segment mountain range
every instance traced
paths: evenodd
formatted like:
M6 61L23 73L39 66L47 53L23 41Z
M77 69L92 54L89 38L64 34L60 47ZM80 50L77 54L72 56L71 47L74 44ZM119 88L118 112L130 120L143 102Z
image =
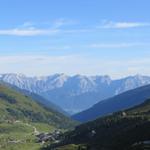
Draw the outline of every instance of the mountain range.
M150 85L145 85L147 86L144 86L128 91L125 92L115 96L99 102L90 108L82 112L76 114L71 117L74 119L82 122L86 122L92 120L93 120L99 117L108 115L113 113L119 111L138 105L144 102L145 100L150 98Z
M149 126L150 128L150 100L144 101L150 97L150 85L143 86L129 91L124 92L111 98L101 101L92 107L89 113L88 110L84 113L87 115L82 117L85 119L90 116L89 120L94 120L77 126L72 130L68 130L78 124L55 110L48 105L48 107L44 104L39 101L39 99L46 101L41 97L35 94L24 92L24 90L20 90L10 86L4 83L0 83L0 128L1 126L0 133L3 135L0 140L0 145L1 143L3 149L16 149L15 145L17 145L17 149L20 149L19 144L24 150L27 145L29 150L32 146L30 144L34 144L35 149L39 149L36 146L40 148L47 149L55 149L57 146L59 150L74 149L74 150L81 149L87 149L91 150L95 149L112 150L118 150L122 149L131 150L142 150L146 148L150 148L150 144L148 144L150 137ZM47 142L42 148L35 142L36 138L33 134L40 131L45 130L51 131L51 129L58 129L56 128L66 130L68 131L62 134L58 142L49 144ZM28 142L24 143L11 144L8 142L16 142L21 141L22 143L25 139ZM132 107L126 110L125 107ZM138 105L133 107L133 105ZM121 110L118 112L116 111Z
M108 76L88 76L78 75L70 76L63 74L56 74L48 76L36 77L28 77L22 74L1 74L0 77L0 81L2 81L18 87L18 88L32 92L42 96L49 101L57 105L67 112L72 113L76 113L84 110L89 108L100 101L111 97L122 93L129 90L142 86L150 84L150 77L148 76L144 76L140 75L130 76L125 78L113 80Z

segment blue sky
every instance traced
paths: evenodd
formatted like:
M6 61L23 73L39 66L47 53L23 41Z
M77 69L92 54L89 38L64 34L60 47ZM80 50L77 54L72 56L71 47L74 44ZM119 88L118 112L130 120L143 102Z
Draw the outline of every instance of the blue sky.
M149 10L150 0L127 0L123 1L119 0L0 0L0 66L1 70L0 73L22 73L28 75L47 75L55 73L77 74L94 75L101 75L108 74L114 78L118 78L129 75L140 74L150 75L150 59L150 8Z

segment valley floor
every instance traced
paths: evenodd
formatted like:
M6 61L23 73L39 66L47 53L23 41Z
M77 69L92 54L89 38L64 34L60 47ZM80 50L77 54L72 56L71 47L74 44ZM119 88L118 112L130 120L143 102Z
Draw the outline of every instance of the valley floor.
M38 123L30 123L32 124L26 123L19 121L11 122L7 121L3 123L0 123L0 149L5 150L39 150L42 148L42 144L37 142L37 139L35 135L41 132L52 132L56 129L55 128L46 124Z

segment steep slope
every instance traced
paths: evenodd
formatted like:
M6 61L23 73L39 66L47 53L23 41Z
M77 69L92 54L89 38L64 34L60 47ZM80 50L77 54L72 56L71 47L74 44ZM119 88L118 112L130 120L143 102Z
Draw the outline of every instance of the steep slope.
M42 96L48 100L59 106L66 111L72 113L76 113L84 110L90 107L98 102L102 100L113 96L132 89L149 84L150 84L150 77L138 75L134 76L131 76L117 80L113 80L108 76L84 76L82 75L68 76L64 74L56 74L48 76L42 77L28 77L24 75L20 74L1 74L0 76L0 80L9 83L18 87L25 90L38 94Z
M70 115L61 108L55 104L43 97L37 94L30 92L26 90L20 90L19 88L19 91L25 95L30 97L38 103L43 105L49 108L51 108L56 111L61 113L67 116L68 116Z
M24 95L28 96L34 100L38 103L43 105L51 109L51 108L56 111L68 116L70 115L62 109L61 108L50 101L41 96L37 94L24 89L21 89L14 85L7 83L6 83L2 81L0 82L3 86L4 85L12 89L14 89L19 92L23 94Z
M70 149L76 150L80 149L97 150L148 150L150 147L150 129L149 131L150 125L150 99L142 103L142 104L130 109L115 113L111 115L97 119L93 121L83 124L79 126L74 130L65 134L60 143L46 148L47 149L56 148L56 150L64 150L70 147Z
M1 84L0 85L0 102L1 100L0 107L0 118L2 123L2 121L11 120L18 120L28 122L37 122L44 123L48 124L57 128L66 128L70 127L74 125L74 122L70 119L67 117L56 111L51 108L39 104L33 100L28 96L22 94L8 87Z
M84 111L74 115L71 117L75 119L83 122L95 119L96 118L102 116L107 115L114 112L125 109L129 108L142 103L145 99L150 98L150 85L149 85L125 92L121 94L105 100L101 101L100 102L96 104L92 107Z

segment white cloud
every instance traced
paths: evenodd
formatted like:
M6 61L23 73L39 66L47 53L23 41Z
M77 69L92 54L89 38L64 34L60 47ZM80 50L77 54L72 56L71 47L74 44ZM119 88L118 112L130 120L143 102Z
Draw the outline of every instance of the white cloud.
M12 29L0 30L0 35L8 35L23 36L30 36L45 35L51 35L55 34L59 32L59 30L44 29L29 28L24 29L14 28L16 29Z
M26 22L25 22L20 26L18 27L23 28L28 28L26 27L30 28L31 27L32 28L35 24L35 23L28 21Z
M68 72L71 67L71 66L74 68L73 66L79 65L77 61L75 60L79 59L78 60L80 59L79 56L74 55L58 56L39 55L11 55L9 56L0 56L0 63L1 73L6 73L10 72L15 73L21 73L31 75L45 75L53 73L62 72Z
M73 20L63 19L65 18L59 18L61 19L57 19L53 21L52 29L53 28L59 28L63 26L73 25L77 24L77 21Z
M72 29L68 30L56 29L44 29L29 27L31 28L21 29L22 28L6 29L4 30L0 29L0 35L15 36L39 36L44 35L48 36L60 34L66 34L81 33L90 32L89 30L83 29Z
M50 50L68 50L72 48L70 45L64 45L62 46L51 46L46 49Z
M60 19L55 20L53 23L49 24L51 23L46 23L47 24L45 25L50 26L49 28L45 27L38 27L38 24L34 23L29 21L22 24L22 25L15 27L17 28L4 29L0 29L0 35L5 35L10 36L8 35L19 36L34 36L47 35L45 36L60 34L65 34L63 33L69 34L76 33L87 32L87 30L83 29L61 29L62 26L72 25L76 23L77 23L77 22L70 20ZM39 25L41 26L45 23L41 24Z
M100 48L98 49L105 48L125 48L139 46L150 46L150 44L148 43L98 43L94 44L91 44L86 47L93 48Z
M0 65L1 71L0 73L22 73L28 75L37 75L35 76L47 75L57 73L65 73L70 75L75 74L96 75L101 75L106 74L110 75L114 78L117 78L125 76L132 75L140 73L147 75L150 75L150 71L149 68L150 64L150 60L147 56L147 58L133 58L133 60L119 59L119 58L116 60L92 58L84 56L74 55L57 56L39 55L13 55L11 56L0 56Z
M97 26L99 28L112 29L110 28L114 29L112 28L117 29L122 29L133 28L142 27L146 27L150 26L150 23L144 22L119 22L107 21L103 21L101 25Z
M42 27L42 23L38 25L40 25L40 27L35 23L29 21L24 23L21 25L14 28L6 29L0 29L0 35L4 35L23 36L33 36L48 35L65 34L82 33L92 32L99 31L98 29L123 29L139 27L146 27L150 26L150 23L134 22L121 22L103 21L99 26L92 28L93 27L89 28L84 27L82 28L73 28L73 25L77 24L77 21L68 20L64 19L57 19L50 24L50 23L46 24L50 27ZM68 28L68 25L72 25L70 26ZM66 28L61 28L64 27Z

